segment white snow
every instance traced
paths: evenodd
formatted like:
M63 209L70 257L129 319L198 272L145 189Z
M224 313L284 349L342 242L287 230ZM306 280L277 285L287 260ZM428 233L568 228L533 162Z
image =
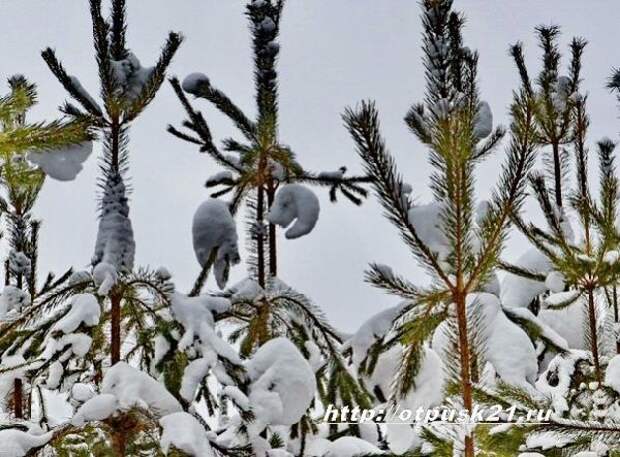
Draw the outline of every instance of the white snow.
M90 421L99 421L104 420L112 416L117 410L119 405L116 396L113 394L99 394L87 400L76 412L71 421L72 425L79 427Z
M565 287L565 279L561 272L556 271L552 271L547 274L545 282L545 286L553 293L559 293L564 291Z
M546 286L543 282L521 277L507 272L501 284L501 299L502 305L510 308L523 307L527 307L532 301L535 298L546 291ZM545 274L551 270L551 265L547 257L535 248L528 248L524 254L517 259L515 265L537 273Z
M23 275L27 278L30 274L31 270L31 262L29 258L22 252L11 249L8 256L9 266L10 271L15 275Z
M306 235L312 231L318 221L320 210L320 206L319 201L313 191L306 187L299 184L286 184L279 189L276 195L267 217L270 222L284 228L288 227L295 220L292 226L286 230L285 235L287 239L294 239Z
M574 290L570 290L570 291L554 293L545 298L544 303L547 307L551 307L552 308L560 306L564 306L566 304L574 302L580 296L581 292Z
M283 338L274 338L262 345L245 365L251 383L249 389L249 399L257 419L265 424L276 425L291 425L299 421L314 397L316 388L316 382L313 370L299 351L290 340Z
M483 139L487 137L492 133L493 125L493 118L492 111L489 104L485 101L481 101L479 105L474 121L474 136L479 140Z
M502 380L510 384L527 389L531 389L531 384L535 381L538 370L537 356L536 351L529 337L520 327L508 319L495 295L487 293L468 294L465 305L470 309L475 307L480 317L480 332L485 344L485 357L493 366ZM448 324L444 322L438 326L433 337L432 346L438 353L443 354L450 349L448 333ZM512 348L508 352L506 348Z
M205 266L213 249L217 249L217 256L214 266L215 275L219 287L224 288L226 284L225 272L231 264L238 264L240 260L238 245L238 239L235 222L230 212L228 204L220 200L210 198L199 206L193 218L192 230L194 251L200 266Z
M208 85L209 81L208 77L202 73L196 72L190 74L186 76L182 82L182 88L184 91L195 95L199 90L202 85Z
M345 348L351 346L353 353L353 363L360 364L367 355L368 351L374 342L388 333L392 327L395 319L402 310L405 304L401 304L382 311L376 314L363 323L353 336L346 342Z
M53 437L53 432L38 435L14 429L8 429L4 430L0 430L0 457L24 457L31 449L43 446Z
M128 410L135 406L146 408L157 415L162 416L183 410L178 402L168 391L164 386L144 372L132 367L124 362L118 362L105 373L101 386L101 394L113 394L118 402L118 407L123 410Z
M60 181L73 181L83 168L83 164L88 158L92 152L93 144L90 140L82 143L61 148L42 151L30 151L27 155L27 160L34 164L38 165L45 174L51 178Z
M210 457L215 455L210 445L204 428L194 416L184 412L177 412L162 417L159 422L163 430L160 440L160 444L164 455L168 455L169 450L173 446L177 449L182 451L193 457Z
M413 206L409 211L409 220L421 240L434 252L438 255L440 260L444 261L449 254L450 250L449 242L445 234L441 215L444 207L443 203L437 202Z
M606 370L604 384L619 393L620 393L620 355L616 355L610 360Z
M94 255L92 261L93 269L93 278L99 289L98 294L107 295L116 282L118 274L123 271L131 271L133 267L135 251L135 244L132 225L129 216L129 209L125 184L119 174L112 174L107 179L104 186L104 190L101 202L101 210Z
M95 296L87 293L73 295L69 301L70 307L68 313L55 323L51 330L52 332L59 331L65 334L73 333L82 323L88 327L92 327L98 324L101 316L101 308Z
M30 295L26 292L14 286L6 285L0 294L0 321L15 316L26 306L30 304Z
M111 60L112 73L116 82L122 89L124 95L131 101L138 97L141 93L145 85L148 81L153 71L153 67L142 67L140 61L134 54L130 52L125 59L119 60Z
M208 187L223 183L223 182L232 181L233 179L233 175L231 171L225 170L226 171L221 171L209 177L206 182L206 186Z
M588 354L583 351L577 351L573 350L564 354L560 354L553 358L546 369L535 383L537 390L551 398L553 408L556 413L561 414L568 410L568 404L566 398L570 387L571 377L575 370L575 366L579 360L588 359ZM551 378L554 380L553 385L549 382Z
M353 457L362 454L375 454L379 455L383 453L379 448L359 438L349 436L345 436L339 438L327 445L327 451L324 455L324 457Z

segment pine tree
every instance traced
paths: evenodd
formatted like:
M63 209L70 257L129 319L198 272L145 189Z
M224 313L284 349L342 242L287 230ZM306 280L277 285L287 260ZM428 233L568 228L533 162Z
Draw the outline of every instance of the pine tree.
M395 339L406 346L395 388L396 399L414 388L415 375L420 366L424 344L443 321L449 322L452 347L458 358L447 363L457 367L454 372L457 388L464 408L471 411L473 406L473 385L478 378L484 356L477 343L478 312L466 302L477 300L476 293L484 290L498 262L508 231L512 215L518 213L525 196L526 177L533 162L537 136L532 95L526 86L515 92L511 113L510 141L499 184L482 215L476 217L474 187L474 170L479 162L490 155L503 137L504 131L500 128L492 130L488 104L480 101L476 82L478 55L462 45L463 16L453 11L451 0L425 0L422 4L424 33L423 46L426 75L426 102L413 106L405 118L407 125L423 144L429 148L430 162L434 168L431 183L438 215L435 222L427 220L411 211L417 209L408 198L411 189L403 180L380 132L378 112L372 102L363 102L358 108L347 110L344 119L389 220L395 225L408 248L433 279L430 287L418 287L404 277L380 265L372 265L367 277L369 282L404 299L406 304L396 320ZM464 442L465 456L473 457L475 450L473 433L465 432Z
M129 212L127 193L124 176L128 166L129 127L154 98L165 78L165 73L182 40L181 34L170 33L155 66L148 68L141 65L138 59L126 45L126 2L122 0L113 0L110 20L103 19L100 0L91 0L90 7L93 25L93 36L103 109L97 102L81 85L77 78L68 74L50 47L41 53L50 69L69 94L80 106L68 103L62 109L67 115L80 117L90 116L103 137L104 148L101 166L102 176L100 184L102 189L98 238L92 262L94 279L98 286L100 295L109 296L111 308L111 363L117 363L121 357L121 329L123 290L121 277L132 271L135 246Z
M285 236L290 239L305 235L313 228L319 211L318 200L306 185L329 187L330 199L335 202L339 193L358 206L367 193L362 185L370 180L364 176L347 176L344 165L336 171L315 173L303 168L291 147L283 143L278 133L278 89L276 64L280 49L277 41L284 1L253 1L247 3L246 14L249 19L254 51L254 72L257 114L254 120L247 115L203 74L194 73L186 77L182 83L174 77L170 81L188 116L183 123L187 133L169 125L168 131L183 140L195 144L225 170L210 177L206 183L207 188L220 187L211 196L215 198L231 195L226 212L233 217L242 206L248 211L247 242L249 254L249 281L257 287L255 292L244 296L244 289L250 288L247 281L224 292L233 302L232 320L240 325L231 336L232 341L240 341L241 353L246 358L273 337L285 336L293 341L307 357L309 341L316 345L327 362L316 374L323 403L369 406L369 396L348 370L340 351L342 339L326 320L321 310L307 298L278 279L277 225L288 227ZM202 270L190 295L199 294L212 267L220 289L226 285L230 266L239 260L236 244L231 253L225 246L215 246L203 255L198 254ZM209 124L201 112L194 108L187 94L207 100L228 118L242 134L243 139L226 138L221 147L216 146ZM293 435L304 437L316 427L308 418L294 428ZM205 231L215 228L205 226Z
M37 296L37 270L39 221L33 218L32 210L44 182L45 175L41 169L27 160L28 154L54 154L56 149L68 147L89 140L91 136L86 118L76 119L72 122L59 120L48 123L26 123L26 113L37 101L36 86L19 74L8 79L10 94L0 99L0 116L2 127L0 134L0 153L2 157L2 186L5 191L5 197L0 198L0 208L5 217L8 233L9 253L5 263L5 287L2 293L3 306L0 312L0 326L2 333L0 351L7 366L2 372L11 376L14 371L22 369L21 354L11 354L7 347L18 338L19 322ZM30 415L30 402L27 397L29 386L24 386L24 377L15 376L12 392L13 397L11 402L14 416L19 419ZM12 357L11 362L4 357Z

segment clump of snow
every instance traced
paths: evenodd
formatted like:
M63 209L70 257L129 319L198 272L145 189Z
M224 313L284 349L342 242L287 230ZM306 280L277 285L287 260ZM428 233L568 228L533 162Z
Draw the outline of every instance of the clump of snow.
M337 170L333 171L324 171L319 173L318 176L319 179L332 180L338 180L342 179L347 170L347 169L344 165Z
M616 391L616 392L620 393L620 355L616 355L610 360L606 370L604 383L609 387Z
M25 306L29 305L31 299L30 294L14 286L7 285L0 294L0 320L8 318L19 313Z
M183 410L178 402L168 391L164 386L144 372L132 367L124 362L118 362L105 373L101 386L101 390L102 394L112 394L116 397L120 409L127 410L135 406L144 407L161 416L162 416Z
M485 357L493 366L501 378L507 383L527 389L532 387L531 383L535 381L538 371L537 354L532 342L525 332L508 318L502 309L498 298L494 295L487 293L477 293L467 295L466 306L471 310L475 309L480 318L480 333L485 345ZM433 337L432 346L435 350L444 352L450 350L448 323L444 322L438 326ZM505 350L511 348L510 352Z
M65 334L73 333L82 323L89 327L92 327L98 324L101 316L101 308L95 296L87 293L73 295L69 301L70 307L69 312L53 325L51 332L59 331Z
M359 438L349 436L345 436L339 438L327 445L327 452L322 456L327 457L354 457L358 455L371 455L375 454L379 455L384 453L380 449L368 442Z
M564 276L560 272L556 271L552 271L547 274L545 282L545 286L553 293L559 293L564 291L566 285Z
M366 357L369 349L376 340L381 338L389 332L393 325L393 322L402 310L405 305L398 305L384 310L376 314L363 323L353 336L346 342L346 346L352 348L352 359L355 364L361 363Z
M8 259L9 263L9 268L12 274L17 275L22 275L26 277L30 276L31 268L31 262L29 258L22 252L11 249L9 253Z
M131 100L133 100L139 96L151 76L153 71L153 67L142 67L140 61L134 54L130 52L125 59L119 60L112 60L111 65L113 77L117 84L122 90L124 96Z
M112 394L99 394L87 400L75 413L71 421L72 425L79 427L90 421L99 421L104 420L112 416L118 410L118 402L116 396Z
M178 412L162 417L159 422L163 430L160 440L161 449L166 456L172 446L194 457L208 457L215 456L208 439L204 428L194 416L184 412Z
M276 195L267 217L269 222L280 226L286 228L295 220L294 224L286 230L285 235L287 239L294 239L305 235L311 232L319 219L320 207L319 201L315 194L308 188L299 184L286 184L279 189Z
M208 178L206 182L206 187L211 187L216 185L229 183L233 182L233 176L232 172L227 170L216 173Z
M276 338L269 341L259 348L251 359L244 364L251 382L248 396L257 419L265 424L278 425L292 425L299 421L309 406L315 394L316 386L316 380L312 368L292 342L285 338Z
M53 436L53 432L50 432L42 434L35 434L28 432L15 429L7 429L3 430L0 430L0 457L24 457L28 452L34 448L42 447L51 440Z
M182 83L182 88L184 91L194 95L199 92L201 87L210 85L209 80L207 76L202 73L196 72L192 73L185 77Z
M566 399L571 383L571 379L576 367L577 363L582 360L588 360L588 354L583 351L571 351L564 354L560 354L553 358L546 369L535 383L537 390L551 398L553 408L556 413L561 414L568 410L568 404Z
M85 142L57 149L52 149L44 151L30 151L27 155L27 160L34 164L38 165L43 172L48 176L59 181L73 181L83 168L83 164L88 158L92 152L93 144L90 140Z
M238 245L238 237L235 222L226 203L211 197L199 206L193 218L192 230L194 251L198 261L203 268L206 264L213 250L217 248L217 257L214 264L214 270L218 286L224 289L227 279L227 273L231 264L238 264L240 260Z
M438 255L440 260L445 260L449 254L450 250L450 244L445 234L442 219L442 213L444 209L444 204L437 202L434 202L426 204L413 206L408 212L409 220L421 240L434 252Z
M125 185L121 176L117 174L112 174L107 177L101 201L101 210L96 243L92 263L94 267L93 276L96 285L100 287L99 294L107 295L116 282L118 273L122 271L131 271L133 267L135 251L135 244L132 225L129 216L129 208Z
M522 277L508 272L501 283L501 299L503 306L513 308L522 307L526 307L537 297L546 291L547 288L544 282ZM551 264L548 258L535 248L530 248L516 260L515 265L533 272L545 274L551 270Z
M485 101L481 101L479 105L474 121L474 136L479 140L483 139L487 137L491 134L493 127L493 118L492 111L489 104Z
M183 348L187 347L193 343L194 339L202 334L204 325L212 327L214 324L213 313L221 313L230 309L231 304L229 299L221 297L214 297L206 295L191 297L175 292L171 298L171 309L175 319L184 327L185 332L179 343L179 347Z

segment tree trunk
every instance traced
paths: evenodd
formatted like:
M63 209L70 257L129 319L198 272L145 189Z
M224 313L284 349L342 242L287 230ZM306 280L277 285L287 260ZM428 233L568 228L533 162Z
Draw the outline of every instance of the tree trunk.
M15 418L20 419L24 419L23 410L23 384L21 379L14 380L13 397L13 406Z
M560 155L559 144L553 143L552 147L553 147L554 174L555 197L556 203L558 207L562 207L562 179L561 172Z
M114 365L120 361L121 349L121 296L118 292L113 292L110 297L111 303L111 364Z
M598 347L598 340L596 316L596 311L594 301L594 295L592 289L589 289L587 293L588 297L588 315L590 335L591 352L592 352L595 369L596 380L600 384L602 381L602 376L599 358Z
M269 272L270 276L275 277L277 276L277 250L276 229L275 224L269 223L269 237L268 241L269 247ZM268 207L271 208L275 197L275 190L274 186L273 179L270 179L268 184L267 195Z
M264 288L266 283L265 278L265 260L264 237L262 231L264 211L264 190L262 185L258 187L256 216L256 220L257 228L256 226L257 246L257 266L258 282L260 287Z
M613 289L613 303L614 317L614 321L617 325L619 322L618 300L618 299L616 286L614 284ZM614 336L616 340L616 346L617 354L620 354L620 343L619 336L618 334L614 334Z
M464 408L471 413L473 406L472 384L471 377L471 356L468 337L468 328L465 295L462 293L457 293L455 299L457 314L458 336L459 342L461 386L463 403ZM465 457L474 457L474 441L473 436L465 436Z

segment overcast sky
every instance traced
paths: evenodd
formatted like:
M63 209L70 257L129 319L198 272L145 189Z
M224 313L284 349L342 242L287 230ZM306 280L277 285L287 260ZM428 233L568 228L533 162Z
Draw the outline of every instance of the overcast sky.
M359 160L339 117L345 107L367 97L377 101L387 142L419 203L429 200L427 154L401 121L410 104L423 98L424 85L421 61L419 5L413 0L289 0L282 22L280 72L281 141L292 146L302 164L310 170L331 170L345 164L352 170L360 170ZM467 14L466 45L480 51L480 75L482 95L492 106L497 121L506 125L511 92L518 85L517 74L507 53L508 45L518 40L525 42L528 63L534 72L539 54L532 31L537 24L561 24L564 44L574 35L584 36L590 43L584 57L584 75L592 118L591 143L605 135L617 140L620 127L615 99L603 87L612 67L620 65L618 17L620 10L617 0L456 0L455 5ZM191 246L191 221L195 208L209 195L203 184L218 168L206 156L165 132L167 123L180 124L183 112L168 83L131 130L131 215L136 233L138 265L166 266L173 274L180 289L188 289L199 271ZM360 209L344 201L332 206L322 190L320 220L313 233L300 239L280 242L280 277L321 305L336 326L350 332L371 315L395 302L362 282L364 269L371 260L386 263L415 280L422 280L420 271L373 198ZM171 74L182 76L195 71L203 72L251 116L254 112L250 39L242 0L128 0L130 46L146 67L152 65L169 29L182 32L187 37L171 67ZM14 73L23 73L39 85L40 101L30 119L52 119L66 96L39 56L45 46L53 46L70 73L78 76L89 92L98 93L87 0L0 0L2 27L0 78L4 79ZM67 267L86 268L92 254L96 232L96 192L97 160L94 154L74 183L47 182L34 213L44 221L40 250L40 269L59 272ZM501 150L479 169L477 185L481 199L488 195L505 154ZM200 102L217 138L238 135L224 118ZM504 255L513 259L526 245L516 237ZM244 266L234 269L233 280L244 277Z

